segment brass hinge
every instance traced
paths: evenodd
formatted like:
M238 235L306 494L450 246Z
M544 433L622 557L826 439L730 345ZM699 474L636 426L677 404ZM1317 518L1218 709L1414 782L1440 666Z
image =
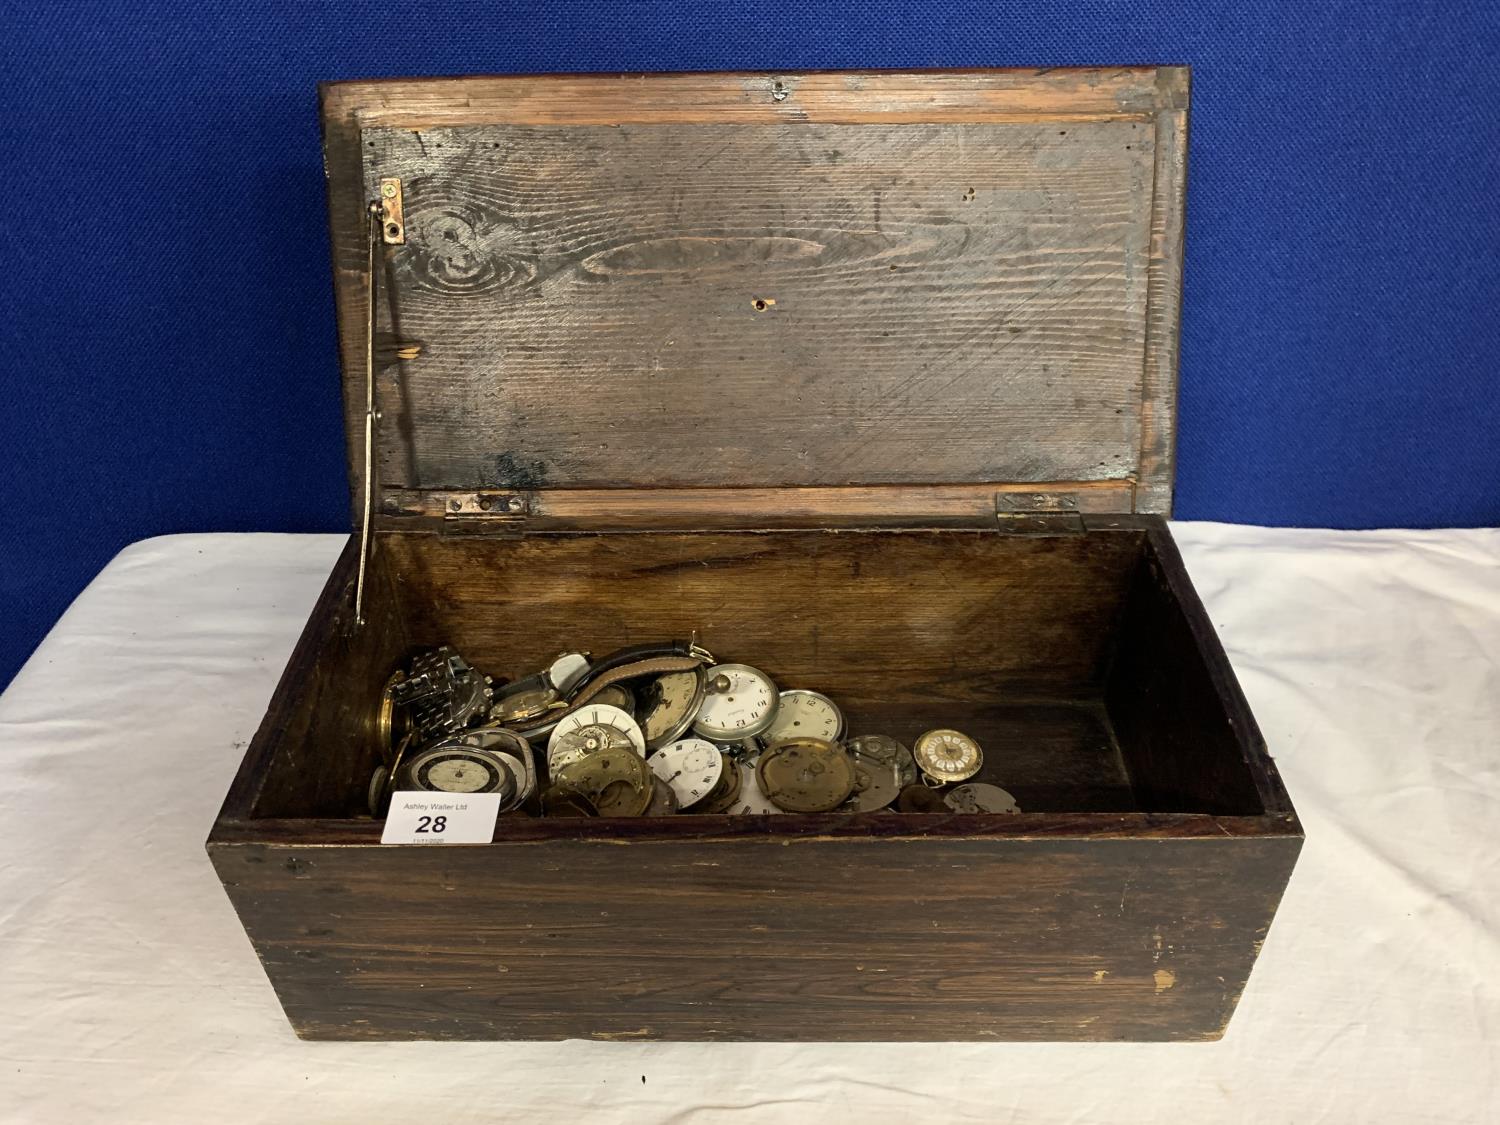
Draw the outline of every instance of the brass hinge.
M1083 522L1077 493L1063 492L1007 492L995 493L995 511L998 528L1005 533L1023 535L1041 535L1083 533Z
M405 241L404 211L401 179L392 177L380 179L381 232L384 243L388 245L402 245Z
M519 537L524 533L526 520L531 513L530 501L525 494L512 492L452 492L438 494L443 510L445 533L463 534L470 531L488 536Z

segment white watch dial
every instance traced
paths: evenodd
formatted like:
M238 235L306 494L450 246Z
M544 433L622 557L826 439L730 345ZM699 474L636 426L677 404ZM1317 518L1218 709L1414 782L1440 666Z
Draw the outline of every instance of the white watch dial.
M777 711L772 722L760 736L767 744L785 738L808 736L830 741L838 741L843 732L844 720L841 712L829 698L816 692L803 690L788 690L780 693Z
M677 799L679 808L686 809L706 797L720 781L725 767L725 759L716 746L702 739L686 739L659 749L648 761L654 774L669 785Z
M769 677L755 668L739 664L724 664L707 669L707 690L692 729L700 736L722 742L734 742L760 734L774 721L779 704L777 689Z
M734 815L769 814L780 814L784 811L770 801L761 789L754 764L747 760L741 760L735 764L740 774L741 787L739 795L730 811Z

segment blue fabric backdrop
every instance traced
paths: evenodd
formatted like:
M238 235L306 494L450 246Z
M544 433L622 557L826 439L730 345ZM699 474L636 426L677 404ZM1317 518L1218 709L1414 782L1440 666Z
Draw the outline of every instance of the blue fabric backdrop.
M866 5L735 0L703 4L402 2L112 3L0 5L0 136L4 139L0 234L0 465L5 469L0 575L0 685L5 682L77 591L122 546L141 537L190 529L336 530L347 526L334 336L314 84L320 78L466 72L1187 63L1195 67L1182 373L1178 514L1184 518L1347 527L1500 523L1497 279L1500 82L1498 5L1391 0L986 3L871 0Z

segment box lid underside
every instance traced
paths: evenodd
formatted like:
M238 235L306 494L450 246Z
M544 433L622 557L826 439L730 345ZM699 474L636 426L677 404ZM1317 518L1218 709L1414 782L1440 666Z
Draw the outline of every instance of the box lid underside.
M383 247L376 350L378 490L383 494L474 490L659 489L1017 484L1127 484L1120 510L1169 511L1175 404L1185 73L1153 70L895 74L579 76L334 84L323 90L352 477L358 489L363 473L365 206L386 176L402 181L406 242Z

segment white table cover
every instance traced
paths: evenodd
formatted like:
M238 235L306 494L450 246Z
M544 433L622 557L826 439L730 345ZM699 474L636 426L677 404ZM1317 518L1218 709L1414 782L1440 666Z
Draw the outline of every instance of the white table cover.
M615 1043L305 1043L295 1039L204 853L203 839L343 539L334 536L188 535L145 540L120 553L68 611L0 700L0 1120L7 1122L332 1122L647 1121L694 1125L715 1122L1440 1122L1500 1120L1500 530L1338 533L1179 523L1173 528L1304 821L1308 842L1227 1037L1214 1044L732 1045Z

